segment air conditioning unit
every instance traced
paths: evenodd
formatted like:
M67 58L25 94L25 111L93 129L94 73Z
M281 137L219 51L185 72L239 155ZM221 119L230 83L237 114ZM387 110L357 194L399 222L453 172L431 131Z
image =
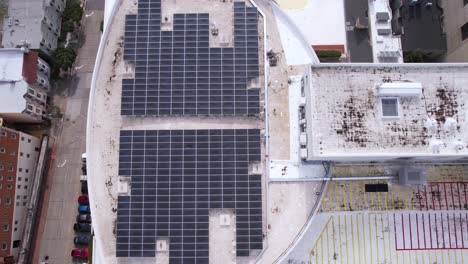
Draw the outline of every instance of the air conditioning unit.
M407 166L400 168L399 173L398 171L399 183L402 185L420 185L424 184L425 178L425 171L422 169L418 168L406 167Z

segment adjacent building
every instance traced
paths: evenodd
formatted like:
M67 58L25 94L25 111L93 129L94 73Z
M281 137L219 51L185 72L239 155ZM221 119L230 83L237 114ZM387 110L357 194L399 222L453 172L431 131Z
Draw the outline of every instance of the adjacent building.
M16 49L0 49L0 116L7 122L30 123L37 123L42 121L42 115L46 113L47 96L47 92L49 88L50 66L43 60L39 57L39 53L22 48Z
M26 215L28 210L27 205L30 198L36 165L39 154L41 141L40 139L15 130L0 126L0 210L3 214L0 214L0 259L10 256L17 258L21 242Z
M445 28L447 36L447 52L446 61L453 62L468 62L468 0L442 0L442 5L445 14L444 19Z
M57 41L61 31L61 16L65 5L64 0L9 0L8 16L4 16L3 27L3 32L2 47L7 48L29 47L27 48L38 51L46 55L51 55L51 53L57 46Z
M420 64L334 64L313 65L303 79L305 96L302 107L303 116L301 122L302 131L301 142L303 146L302 155L303 159L318 160L351 161L416 160L449 160L462 159L468 155L468 107L465 103L468 99L468 65Z
M425 61L440 60L445 54L447 50L447 44L446 35L444 31L444 17L448 17L444 13L442 8L439 4L439 1L427 0L390 0L390 5L392 9L392 30L394 35L401 37L401 44L404 52L412 52L417 51L423 53ZM455 2L461 2L464 0L449 0Z

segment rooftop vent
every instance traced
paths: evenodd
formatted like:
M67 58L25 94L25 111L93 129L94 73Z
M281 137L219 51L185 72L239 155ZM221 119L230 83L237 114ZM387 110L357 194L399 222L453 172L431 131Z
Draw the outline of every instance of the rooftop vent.
M419 97L422 93L422 84L420 83L406 82L395 82L391 83L383 83L378 86L378 95L381 96L389 96L410 97Z
M424 178L425 174L424 170L416 168L406 167L402 167L399 171L398 175L399 177L399 183L402 185L409 185L407 184L414 185L420 185L424 184Z
M391 18L390 17L388 12L378 12L377 11L376 16L377 21L381 22L382 21L387 21Z

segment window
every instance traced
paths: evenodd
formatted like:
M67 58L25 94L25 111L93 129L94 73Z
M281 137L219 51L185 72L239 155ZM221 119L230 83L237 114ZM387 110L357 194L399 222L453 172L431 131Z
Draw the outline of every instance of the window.
M17 138L16 134L11 134L11 139L16 139Z
M28 143L31 143L31 139L28 139Z
M10 155L14 156L15 154L16 156L16 151L14 150L10 150Z
M12 185L11 184L7 184L7 189L12 189Z
M27 202L23 202L23 206L26 206L27 204Z
M21 141L24 141L24 137L21 137Z
M20 206L20 202L16 202L16 206Z
M17 225L18 224L18 220L15 220L14 224Z
M4 169L3 165L0 165L0 170L4 170Z
M29 104L28 103L27 108L28 110L32 110L33 108L33 106Z
M8 171L12 172L13 170L14 172L14 167L12 166L8 166Z
M42 113L41 112L41 110L37 108L36 108L35 112L38 114Z
M6 137L7 135L8 134L4 131L1 131L1 136L2 136Z
M17 195L16 198L18 200L22 197L19 195Z
M398 108L399 103L397 98L383 98L381 99L382 109L382 116L385 117L399 117Z
M0 184L0 189L2 189L2 187L3 187L1 183Z
M30 156L30 154L27 154L26 157L29 158Z
M462 39L463 40L467 39L468 37L468 22L466 23L461 27Z
M19 168L18 171L21 172L22 172L22 168Z
M21 189L21 185L17 185L17 188L20 189Z
M11 205L11 198L7 197L6 200L6 205Z
M21 181L23 179L20 177L18 177L18 181Z
M25 178L25 182L28 182L28 178Z
M6 241L2 241L2 251L6 251L8 248Z
M7 180L10 181L14 180L13 179L13 176L7 176Z
M16 226L14 229L14 232L18 231L17 230Z
M23 156L24 153L22 152L20 152L20 156Z
M8 224L4 224L3 227L3 231L8 231L9 229L9 225Z
M3 180L3 176L1 174L0 176L0 180Z
M24 189L28 189L28 186L26 185L25 184Z
M466 5L468 4L468 0L463 0L465 6Z
M26 169L25 172L28 173L29 173L29 169Z
M5 148L0 148L0 153L5 153L6 152Z
M24 194L23 199L27 199L27 196L25 195Z
M15 240L13 243L13 248L18 248L20 246L21 240Z

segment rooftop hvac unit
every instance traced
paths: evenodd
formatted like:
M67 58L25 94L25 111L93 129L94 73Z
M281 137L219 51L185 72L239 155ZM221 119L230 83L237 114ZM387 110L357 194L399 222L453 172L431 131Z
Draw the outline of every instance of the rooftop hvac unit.
M395 58L400 57L400 52L398 51L381 51L378 53L378 57L383 58Z
M391 29L387 28L380 28L382 29L377 29L378 36L379 35L390 35L391 31Z
M377 11L376 16L377 21L388 21L390 18L390 16L388 12L378 12Z
M425 173L424 170L416 168L406 167L401 167L398 174L399 178L399 183L402 185L420 185L424 184Z

